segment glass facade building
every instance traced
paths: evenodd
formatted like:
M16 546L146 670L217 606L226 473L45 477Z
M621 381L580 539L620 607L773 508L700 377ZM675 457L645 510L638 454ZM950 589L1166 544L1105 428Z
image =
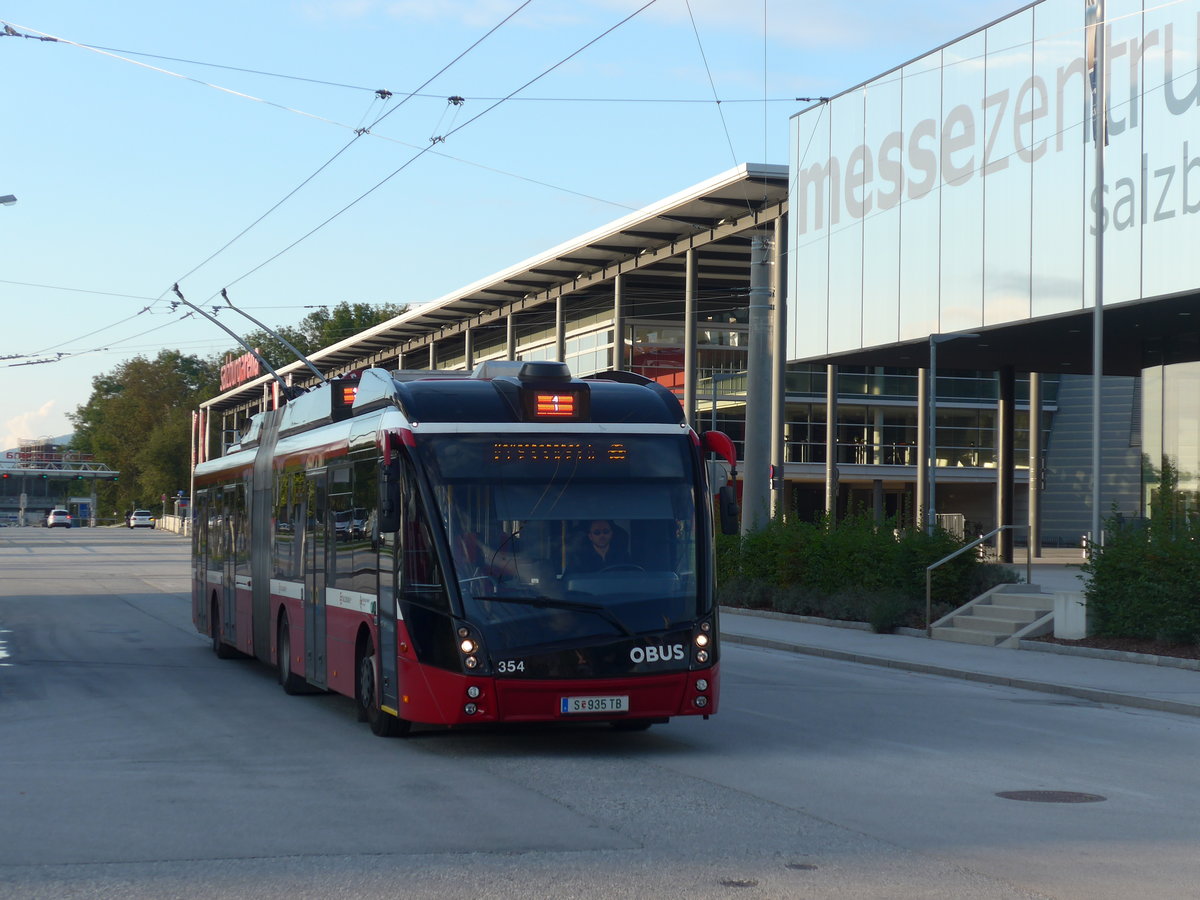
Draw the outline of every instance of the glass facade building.
M1200 68L1200 2L1105 1L1106 117L1098 116L1084 3L1077 0L1042 0L792 117L788 233L789 359L834 362L847 355L861 363L871 350L956 332L989 333L1039 323L1044 347L1040 360L1018 363L1018 371L1081 373L1055 355L1055 322L1061 322L1061 340L1092 326L1079 318L1095 309L1097 248L1103 255L1103 310L1123 316L1118 334L1105 333L1105 374L1142 374L1141 444L1149 483L1165 458L1180 472L1181 486L1200 491L1200 449L1196 403L1200 270ZM1107 118L1102 188L1097 190L1097 136Z

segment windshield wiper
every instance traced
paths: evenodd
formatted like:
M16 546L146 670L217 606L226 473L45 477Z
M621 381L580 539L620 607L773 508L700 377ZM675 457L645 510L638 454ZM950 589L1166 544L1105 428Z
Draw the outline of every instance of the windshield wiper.
M504 602L532 606L540 608L549 608L592 613L606 620L627 636L634 637L635 633L628 628L609 610L602 605L563 600L547 596L496 595L494 596L481 596L474 598L478 601L489 601Z

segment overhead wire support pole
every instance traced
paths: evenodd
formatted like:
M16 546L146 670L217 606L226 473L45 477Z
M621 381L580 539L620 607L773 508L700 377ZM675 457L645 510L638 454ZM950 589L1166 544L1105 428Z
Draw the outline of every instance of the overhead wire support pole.
M1104 184L1105 150L1108 138L1107 115L1106 31L1104 0L1086 0L1085 21L1088 45L1085 49L1091 70L1093 136L1095 144L1095 217L1093 341L1092 390L1092 463L1091 527L1086 555L1092 558L1096 548L1102 543L1101 490L1101 447L1102 425L1101 392L1103 371L1104 223Z
M769 472L771 453L771 348L769 342L770 320L772 248L771 241L757 233L751 240L751 262L749 316L749 339L746 392L746 415L743 472L743 506L742 535L749 534L765 528L770 519Z
M227 289L223 288L220 292L228 307L248 319L268 334L278 340L302 362L324 383L328 383L328 379L313 364L308 358L282 336L243 310L233 305L227 295Z
M196 305L186 300L176 282L171 289L179 298L179 302L188 307L222 329L267 369L277 382L284 397L290 400L303 394L304 390L288 384L268 362L244 340L231 329Z

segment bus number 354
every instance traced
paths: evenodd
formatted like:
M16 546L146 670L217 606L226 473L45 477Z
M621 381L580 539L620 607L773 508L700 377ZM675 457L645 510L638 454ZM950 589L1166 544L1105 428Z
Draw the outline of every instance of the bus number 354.
M499 673L504 674L506 673L525 672L525 665L523 660L504 660L499 662L497 668Z

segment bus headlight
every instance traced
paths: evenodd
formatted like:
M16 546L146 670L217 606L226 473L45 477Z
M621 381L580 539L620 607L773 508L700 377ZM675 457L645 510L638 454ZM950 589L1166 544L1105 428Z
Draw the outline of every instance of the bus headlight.
M711 652L716 648L716 637L712 621L706 620L698 624L692 636L693 643L692 660L694 664L699 665L709 664Z
M702 692L707 691L709 684L707 679L703 678L698 678L695 683L695 687L697 691Z
M465 623L460 623L456 629L457 647L461 654L462 664L466 670L486 670L488 664L481 637L476 630Z

